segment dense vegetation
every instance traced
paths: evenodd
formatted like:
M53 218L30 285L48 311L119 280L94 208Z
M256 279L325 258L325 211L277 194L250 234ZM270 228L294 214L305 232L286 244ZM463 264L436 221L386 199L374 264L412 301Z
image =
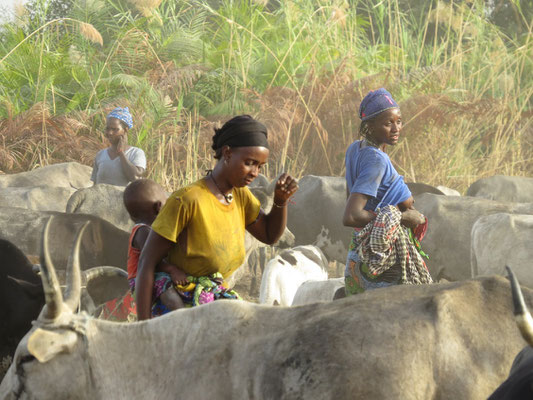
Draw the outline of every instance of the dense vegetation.
M272 148L271 159L266 172L270 177L287 168L298 177L305 174L342 175L344 150L358 135L357 108L366 91L384 86L400 101L405 123L404 138L389 154L406 180L445 185L462 190L479 177L497 174L530 175L533 171L533 135L531 101L533 82L531 30L532 12L531 1L484 1L330 0L239 1L117 0L32 0L26 9L19 10L16 22L1 27L0 54L0 170L9 173L70 159L90 164L97 150L105 145L102 133L106 113L116 105L131 107L135 123L129 142L145 149L150 161L150 175L171 189L196 178L212 165L210 146L213 125L237 113L251 113L269 126Z

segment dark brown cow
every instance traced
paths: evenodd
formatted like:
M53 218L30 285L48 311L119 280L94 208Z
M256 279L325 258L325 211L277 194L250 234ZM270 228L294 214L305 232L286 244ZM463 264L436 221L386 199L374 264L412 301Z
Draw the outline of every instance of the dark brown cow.
M526 306L520 287L515 276L509 267L506 267L511 281L515 317L519 328L524 338L529 345L522 349L513 362L509 376L505 382L489 397L489 400L533 400L533 319Z

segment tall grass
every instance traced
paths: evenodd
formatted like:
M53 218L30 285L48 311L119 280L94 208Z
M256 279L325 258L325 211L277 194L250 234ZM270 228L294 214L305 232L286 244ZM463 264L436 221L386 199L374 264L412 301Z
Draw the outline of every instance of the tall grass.
M198 178L213 164L210 143L213 126L238 113L249 113L268 124L272 151L266 174L272 177L285 169L297 176L306 174L343 175L345 149L358 135L357 105L368 90L386 86L399 101L406 124L400 144L389 152L399 171L409 180L446 185L463 191L478 177L497 174L530 175L533 171L531 111L532 80L531 25L529 15L520 14L529 34L510 38L488 20L484 2L429 2L414 14L396 0L346 2L338 0L298 0L267 4L259 1L149 1L89 0L71 11L70 19L90 24L103 40L102 46L87 39L82 30L58 29L58 24L69 24L67 19L52 24L4 26L0 49L0 99L5 107L0 109L2 144L0 148L0 169L7 173L63 160L90 160L98 148L105 146L101 132L106 112L116 105L128 105L133 111L136 125L129 142L147 150L150 176L172 189ZM35 120L36 102L51 113L38 124L20 128L20 121ZM23 130L35 146L21 145L13 126ZM50 138L62 137L61 142L80 149L67 151ZM41 148L38 158L32 148Z

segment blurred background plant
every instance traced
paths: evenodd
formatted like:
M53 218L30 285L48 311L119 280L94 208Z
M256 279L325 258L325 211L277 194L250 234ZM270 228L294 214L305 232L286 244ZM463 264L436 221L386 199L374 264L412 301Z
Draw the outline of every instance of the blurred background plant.
M16 20L0 26L0 170L9 174L57 162L78 161L90 165L97 150L106 146L103 134L106 113L117 105L131 107L135 124L129 142L147 151L150 176L171 190L198 178L214 163L210 146L214 127L238 113L249 113L268 125L272 151L265 175L273 177L284 169L299 177L306 174L344 175L344 150L357 136L359 123L357 112L360 100L370 90L385 86L399 101L406 124L400 144L389 151L395 165L407 180L447 186L463 191L477 178L496 174L527 175L533 174L532 80L533 70L531 34L533 11L532 0L449 1L403 0L290 0L282 1L238 0L33 0L18 8Z

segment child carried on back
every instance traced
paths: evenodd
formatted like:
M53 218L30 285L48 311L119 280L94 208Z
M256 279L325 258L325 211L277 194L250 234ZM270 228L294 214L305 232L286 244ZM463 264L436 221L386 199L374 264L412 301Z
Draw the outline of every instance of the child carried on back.
M133 296L135 292L135 284L139 257L151 229L152 224L167 199L167 195L161 186L151 179L139 179L128 185L124 192L124 204L131 218L135 223L130 236L128 246L128 259L127 266L129 286ZM155 274L152 301L152 315L157 316L176 309L182 308L184 304L176 290L174 285L187 283L182 276L176 274L177 268L164 260L159 263Z

